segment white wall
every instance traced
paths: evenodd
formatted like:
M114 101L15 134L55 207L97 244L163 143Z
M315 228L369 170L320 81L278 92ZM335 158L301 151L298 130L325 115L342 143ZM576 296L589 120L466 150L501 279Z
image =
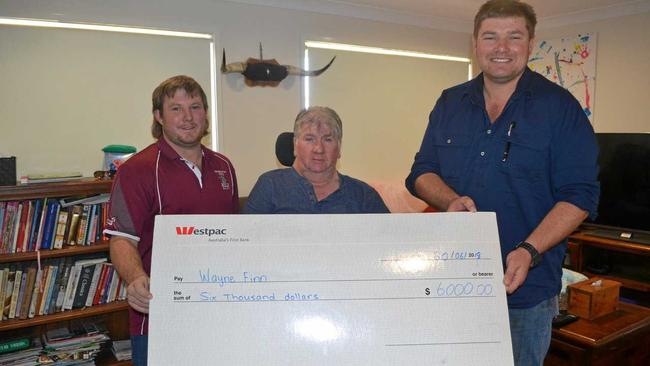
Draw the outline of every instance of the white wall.
M263 42L266 58L276 58L280 63L302 65L302 41L307 39L332 41L404 49L466 57L470 51L470 35L466 34L341 17L211 0L200 0L184 2L167 0L116 0L112 1L92 0L36 0L13 1L0 0L0 16L24 18L55 19L63 21L118 24L212 33L216 36L218 48L225 47L229 61L241 61L258 55L258 42ZM231 158L237 170L241 196L247 195L260 173L278 167L274 155L274 145L277 134L291 129L293 119L301 107L301 83L299 79L287 79L276 88L244 87L240 75L228 75L222 78L219 89L220 150ZM148 131L150 120L144 120L141 128ZM150 109L149 100L142 100L143 108ZM427 120L425 114L422 118L422 131ZM431 96L432 105L437 96Z
M592 32L597 32L596 76L594 112L594 127L597 132L650 132L650 73L648 69L650 57L650 12L621 17L548 29L541 28L537 33L538 39L550 39Z

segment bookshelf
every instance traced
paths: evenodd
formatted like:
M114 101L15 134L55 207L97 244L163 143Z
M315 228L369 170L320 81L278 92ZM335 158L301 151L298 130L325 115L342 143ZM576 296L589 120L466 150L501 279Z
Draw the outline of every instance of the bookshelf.
M57 312L25 319L7 319L0 321L0 339L7 339L26 336L38 336L51 327L77 319L92 317L101 317L109 331L110 339L128 339L129 335L128 326L128 305L126 301L115 301L104 304ZM110 192L112 181L98 181L91 179L80 179L80 180L52 183L26 184L0 187L0 201L16 201L79 196L88 196ZM74 257L82 255L97 253L109 253L108 243L104 241L98 241L91 245L63 245L62 249L40 250L40 261L57 258ZM7 254L0 254L0 267L38 260L36 251ZM117 362L110 353L103 352L96 360L98 365L127 366L131 362Z

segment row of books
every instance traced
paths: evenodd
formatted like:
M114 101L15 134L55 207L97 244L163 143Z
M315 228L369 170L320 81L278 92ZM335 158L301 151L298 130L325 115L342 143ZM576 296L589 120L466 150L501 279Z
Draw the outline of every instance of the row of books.
M122 300L126 298L126 288L124 283L119 277L112 264L108 260L105 254L50 259L43 261L41 268L37 268L36 262L24 262L18 265L13 264L0 269L0 297L2 305L2 320L13 319L25 319L73 309L108 303L117 300Z
M96 196L81 198L47 198L19 201L0 201L0 254L7 254L39 250L60 249L64 245L90 245L97 241L106 239L103 234L107 215L108 193Z

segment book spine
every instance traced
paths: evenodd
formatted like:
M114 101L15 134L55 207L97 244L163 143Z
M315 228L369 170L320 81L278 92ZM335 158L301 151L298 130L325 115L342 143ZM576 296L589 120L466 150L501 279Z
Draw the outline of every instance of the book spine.
M57 200L53 200L53 204L55 207L52 219L51 225L48 232L48 239L47 241L49 250L50 249L54 249L54 242L58 225L58 219L61 208L61 207Z
M16 214L14 218L14 221L11 236L11 247L10 252L12 253L16 253L17 251L17 245L18 237L20 229L20 221L22 217L23 208L24 206L23 202L19 202Z
M118 300L125 300L126 298L126 289L127 291L126 285L123 279L122 280L120 277L118 287L119 285L118 292Z
M43 233L41 245L41 249L51 249L52 238L54 230L54 225L57 218L58 205L58 201L54 200L49 200L47 207L47 212L46 217L44 221Z
M68 258L58 258L56 262L57 271L56 274L56 279L52 283L52 288L50 296L47 303L46 312L48 314L53 314L56 310L56 302L58 297L59 289L61 282L64 270L65 262Z
M35 310L35 315L43 315L43 311L44 303L45 302L51 274L51 269L49 265L43 265L43 272L41 280L41 285L39 289L39 292Z
M92 204L94 205L90 205L88 213L87 223L85 232L85 236L84 245L90 245L92 242L91 237L92 233L93 217L96 211L96 205Z
M76 245L78 242L77 237L80 219L83 211L83 207L79 205L72 206L70 221L70 224L68 228L68 232L66 240L66 244L71 245Z
M99 204L94 204L93 206L91 218L92 216L92 218L89 225L89 237L87 241L88 245L95 243L96 239L97 226L99 210L100 206Z
M54 291L59 270L59 265L51 265L51 273L50 278L51 278L47 292L47 296L44 298L43 315L49 314L50 305L52 301L52 297L54 296Z
M108 270L108 266L106 263L102 263L101 273L98 282L97 288L94 295L93 301L93 305L97 305L100 304L102 289L104 287Z
M20 339L15 339L7 341L0 342L0 354L8 353L23 350L28 348L31 346L31 342L29 338L18 338Z
M59 291L57 297L55 308L55 312L62 311L65 298L66 287L69 280L71 270L72 266L72 257L66 257L63 266L64 266L62 271L63 273L59 286Z
M30 237L29 242L28 251L32 251L36 249L36 245L38 236L40 217L42 213L42 208L44 201L43 199L35 199L34 212L30 232Z
M61 249L63 245L65 237L66 226L68 221L68 212L66 208L61 208L58 215L54 241L53 246L54 249Z
M74 265L71 270L70 276L68 284L66 288L66 293L63 308L65 310L71 310L73 303L76 289L79 279L81 272L81 266Z
M6 211L6 206L7 202L4 201L0 201L0 254L4 253L4 248L2 234L4 225L4 218Z
M101 240L101 235L103 224L102 226L103 209L104 205L100 203L101 204L97 204L97 215L94 228L94 242Z
M0 321L4 320L3 319L3 313L5 294L5 289L8 273L8 268L3 268L5 269L0 269Z
M48 209L49 205L48 204L49 200L45 197L39 220L38 235L37 234L34 250L40 250L44 234L45 225L45 221L47 217Z
M110 202L109 202L102 203L103 210L102 208L101 232L101 239L106 241L109 240L108 234L107 236L104 232L104 231L106 227L106 223L108 218L108 213L110 209Z
M15 318L20 318L20 311L22 308L22 303L24 299L27 285L27 271L25 270L24 269L21 275L21 280L17 301L16 300Z
M85 305L88 307L93 305L93 303L97 289L103 266L103 263L99 263L95 265L90 287L88 291L88 294Z
M82 267L78 285L73 303L73 308L81 308L85 306L92 280L95 264L87 265Z
M30 209L30 201L22 201L22 210L18 227L16 241L16 248L15 252L24 252L23 246L26 227L27 219Z
M33 295L33 291L36 280L37 269L33 266L28 268L27 277L27 283L25 291L25 296L21 304L20 319L24 320L28 318L30 309L31 301Z
M33 290L30 305L29 307L28 318L32 318L35 316L36 306L38 299L38 294L39 296L42 281L42 277L43 271L39 268L37 271Z
M86 245L86 237L87 233L89 216L90 212L90 205L84 204L79 224L79 228L77 236L77 241L78 245Z
M30 234L31 230L33 217L34 213L34 201L28 201L29 203L29 208L27 218L25 224L25 231L23 239L21 246L22 248L22 252L27 252L29 249Z
M0 253L11 253L11 242L12 238L11 235L17 208L17 201L11 201L6 203L4 218L2 225L2 229L0 232Z
M113 273L111 280L111 284L107 301L108 302L106 303L115 301L117 294L118 285L120 281L119 275L117 273L114 267L112 267Z
M11 267L13 268L8 269L7 275L7 279L5 283L5 298L4 298L2 314L3 319L9 319L9 314L11 306L11 302L13 293L16 271L15 267Z
M15 315L16 306L19 294L22 278L22 269L17 269L15 273L11 301L9 310L9 314L8 319L14 319Z
M109 263L107 263L107 270L106 279L104 285L103 285L99 303L103 304L107 303L107 299L111 281L114 274L114 270L113 266Z

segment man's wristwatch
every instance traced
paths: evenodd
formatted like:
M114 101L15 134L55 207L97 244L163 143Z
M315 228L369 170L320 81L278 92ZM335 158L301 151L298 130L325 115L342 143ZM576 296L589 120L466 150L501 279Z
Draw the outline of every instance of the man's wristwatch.
M542 257L542 256L533 245L527 242L523 241L522 241L516 245L515 249L522 248L529 252L531 256L531 261L530 268L536 267L541 261Z

